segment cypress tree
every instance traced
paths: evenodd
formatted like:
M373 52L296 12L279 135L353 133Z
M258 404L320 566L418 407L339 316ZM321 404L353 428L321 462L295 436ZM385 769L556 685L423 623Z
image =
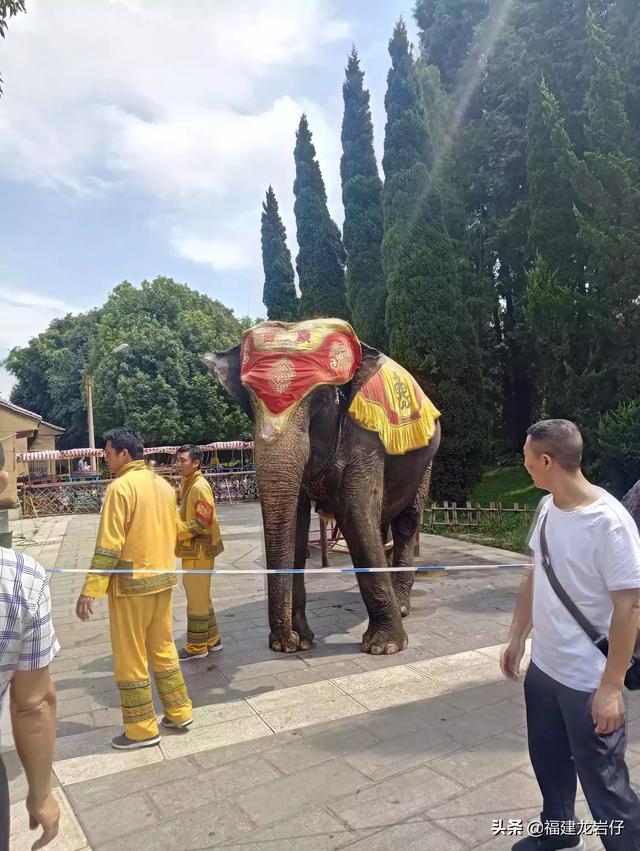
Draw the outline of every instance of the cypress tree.
M587 44L588 62L591 72L591 77L586 96L587 120L585 131L588 149L604 154L628 152L630 139L630 124L625 105L626 91L611 50L609 37L598 24L596 17L590 7L587 11Z
M294 272L291 259L291 255L286 242L286 230L279 213L278 205L273 188L269 186L262 206L261 225L261 236L262 256L264 275L263 302L267 308L267 319L289 322L297 321L299 314L299 305L294 283Z
M536 360L540 368L536 370L540 416L563 417L584 422L584 408L579 391L588 359L589 342L585 339L584 318L584 262L578 242L578 227L574 210L574 193L566 158L573 156L573 148L560 113L559 104L543 77L535 86L531 96L527 128L528 134L527 176L528 180L530 223L529 244L535 260L528 273L524 304L524 313L535 344Z
M431 173L434 155L420 83L410 50L404 23L399 20L389 46L392 62L385 101L387 116L383 165L385 169L383 263L388 285L387 326L391 356L410 369L441 410L444 436L442 449L434 469L434 494L440 498L462 501L480 475L483 434L480 411L482 378L477 338L462 296L454 248L445 226L441 199Z
M564 172L568 175L576 202L577 244L584 262L584 287L573 292L539 259L529 277L527 313L540 350L545 352L548 376L546 386L549 393L547 414L562 413L578 419L593 445L599 417L623 398L640 398L640 372L636 354L640 347L640 306L638 295L640 272L640 173L637 160L627 155L629 121L624 108L626 94L605 35L591 12L586 19L586 120L583 134L588 148L581 159L577 154L564 127L557 100L549 95L546 100L549 137L562 158L554 170L554 180Z
M369 104L370 95L363 85L364 76L354 47L347 64L345 81L343 85L344 109L341 138L343 151L341 162L342 196L345 213L343 235L347 258L346 286L348 302L354 327L362 340L379 349L386 348L385 313L387 290L382 266L381 247L383 234L382 189L373 146L373 129Z
M295 201L294 208L296 220L299 251L296 261L301 296L300 303L300 317L304 319L320 317L333 317L349 319L345 288L345 275L346 255L338 228L331 218L328 209L326 192L307 119L303 113L297 133L294 154L296 173L294 188Z
M541 254L552 269L557 271L561 280L571 286L583 277L583 265L580 261L577 243L577 224L574 213L574 194L570 179L564 164L564 154L570 143L560 116L558 103L543 77L534 85L530 102L527 126L527 174L530 219L529 240L532 255Z
M570 159L575 187L579 197L578 212L579 238L586 256L586 272L590 292L599 302L598 321L594 328L599 342L599 362L608 379L597 399L601 413L609 409L614 401L626 398L640 398L640 367L637 356L640 345L640 177L640 161L630 153L629 122L625 107L626 91L606 37L591 13L587 20L588 54L591 59L591 77L586 100L587 118L585 134L592 148L585 153L584 164L575 158Z

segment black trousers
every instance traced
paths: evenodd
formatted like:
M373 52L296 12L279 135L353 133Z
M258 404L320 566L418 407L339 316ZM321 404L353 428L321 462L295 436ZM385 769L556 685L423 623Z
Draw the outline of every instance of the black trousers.
M607 735L596 735L590 709L591 693L570 689L548 676L531 662L524 681L530 758L543 796L542 820L574 821L577 780L578 775L594 821L624 821L624 827L620 835L601 836L606 851L640 851L640 802L630 786L628 770L624 758L626 746L626 725Z
M6 770L0 753L0 851L9 851L9 831L10 825L9 802L9 791Z

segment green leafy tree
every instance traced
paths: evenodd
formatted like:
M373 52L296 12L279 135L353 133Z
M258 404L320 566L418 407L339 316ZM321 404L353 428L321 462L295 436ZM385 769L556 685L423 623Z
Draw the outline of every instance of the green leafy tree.
M251 426L246 416L229 400L201 362L202 355L208 351L224 349L238 342L243 328L232 311L210 298L168 278L160 277L136 287L126 281L116 287L103 307L97 336L87 368L94 378L94 406L96 430L100 432L110 427L126 423L139 431L148 445L173 445L184 442L204 443L209 441L249 437ZM124 341L130 345L129 352L119 355L110 354L113 348Z
M299 251L296 262L301 297L300 302L300 318L334 317L349 319L345 287L345 275L346 255L338 228L331 218L328 209L326 192L306 115L302 115L297 133L294 153L296 176L294 184L295 213Z
M342 195L345 213L343 235L348 259L346 277L347 298L355 330L363 341L381 350L386 347L385 312L387 292L381 257L383 230L382 197L382 183L379 176L373 145L373 129L369 104L370 96L363 84L364 77L355 47L349 57L343 86L344 112L342 127L342 156L341 163Z
M6 360L6 367L18 380L12 391L11 398L14 403L38 413L47 421L65 428L65 434L56 442L59 448L87 446L87 419L84 395L84 373L87 360L96 335L100 314L98 310L52 320L47 330L31 340L26 347L12 349Z
M281 219L275 194L271 185L267 191L261 218L261 235L263 270L265 276L263 294L263 301L267 309L268 320L277 320L294 323L299 317L299 305L294 282L294 272L291 259L291 255L286 243L286 229Z
M600 452L596 467L599 479L620 497L640 479L640 399L622 402L616 409L605 414L598 424L597 435Z
M67 429L59 444L63 447L88 446L84 377L93 376L96 434L125 422L140 430L148 445L173 445L184 442L200 443L220 439L238 439L251 436L251 424L235 403L226 397L199 359L205 352L226 348L237 343L248 322L239 320L218 302L164 277L138 287L126 282L115 288L102 309L54 320L47 329L25 347L12 350L5 364L18 380L12 392L12 401L42 415L44 419ZM130 351L117 355L111 351L125 341Z
M385 101L387 116L383 165L385 169L383 262L388 285L387 326L391 356L410 369L442 411L444 441L434 472L434 493L435 497L462 501L480 475L484 434L481 415L482 377L477 339L463 300L455 251L446 229L441 198L432 175L434 148L429 131L420 82L410 50L405 25L401 20L396 26L389 47L392 62Z

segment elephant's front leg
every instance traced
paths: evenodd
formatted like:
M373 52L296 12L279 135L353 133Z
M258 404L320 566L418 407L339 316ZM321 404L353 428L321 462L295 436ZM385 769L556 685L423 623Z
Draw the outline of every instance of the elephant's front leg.
M304 650L310 649L314 638L314 634L308 624L306 617L306 594L304 574L294 574L293 581L292 625L300 640L299 649ZM310 501L307 495L301 492L299 497L296 530L296 539L294 563L294 568L304 570L306 564L310 521Z
M270 631L269 640L269 646L273 651L292 653L298 649L299 643L299 637L292 627L292 574L284 575L269 574L268 579L268 611Z

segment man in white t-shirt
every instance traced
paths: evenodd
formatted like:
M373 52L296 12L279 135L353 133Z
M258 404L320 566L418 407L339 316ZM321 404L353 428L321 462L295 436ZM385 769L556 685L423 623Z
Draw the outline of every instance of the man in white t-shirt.
M575 821L576 774L580 779L594 821L610 823L608 835L601 837L607 851L640 851L640 802L630 786L625 759L626 736L623 685L637 636L640 617L640 539L635 523L624 507L612 495L588 482L581 472L583 441L578 429L571 421L545 420L529 428L524 449L525 465L536 486L551 493L542 502L530 543L535 561L519 597L507 645L502 654L501 666L506 677L517 677L527 637L533 627L532 659L524 681L530 758L543 796L542 824ZM543 522L550 561L558 580L580 611L610 641L607 659L562 604L543 569L540 535ZM527 837L515 843L512 851L555 851L585 847L580 835L560 835L550 827L541 837Z

